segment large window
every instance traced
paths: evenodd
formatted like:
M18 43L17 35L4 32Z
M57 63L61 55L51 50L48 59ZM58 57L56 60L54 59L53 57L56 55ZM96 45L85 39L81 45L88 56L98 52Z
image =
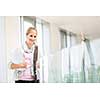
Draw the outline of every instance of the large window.
M73 46L76 44L76 35L74 33L66 31L67 30L61 29L60 29L61 43L61 49Z
M50 28L49 23L45 22L45 21L38 18L36 20L36 26L38 33L38 43L40 50L40 51L42 58L42 66L41 75L42 73L41 81L44 82L48 82L48 60L47 56L50 52Z

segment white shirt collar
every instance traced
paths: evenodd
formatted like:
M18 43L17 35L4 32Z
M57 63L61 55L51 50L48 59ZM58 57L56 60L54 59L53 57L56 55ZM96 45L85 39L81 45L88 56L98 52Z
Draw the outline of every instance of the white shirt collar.
M24 52L31 53L34 51L35 45L33 43L33 46L29 49L25 41L23 48L24 50Z

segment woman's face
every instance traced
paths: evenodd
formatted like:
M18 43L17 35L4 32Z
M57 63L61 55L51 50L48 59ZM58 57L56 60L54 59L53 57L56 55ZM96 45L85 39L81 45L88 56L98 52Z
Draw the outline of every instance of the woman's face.
M35 42L37 38L37 32L35 30L31 30L29 34L26 36L26 40L28 44L32 44L35 43Z

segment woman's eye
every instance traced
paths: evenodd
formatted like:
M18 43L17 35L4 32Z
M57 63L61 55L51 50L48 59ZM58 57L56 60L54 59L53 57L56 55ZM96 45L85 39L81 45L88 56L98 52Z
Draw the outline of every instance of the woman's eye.
M36 38L36 36L33 37Z
M30 37L33 37L31 34Z

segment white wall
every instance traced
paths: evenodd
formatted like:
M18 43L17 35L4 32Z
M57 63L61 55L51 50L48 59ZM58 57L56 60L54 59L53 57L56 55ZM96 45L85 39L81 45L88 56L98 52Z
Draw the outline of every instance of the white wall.
M7 64L8 74L8 82L13 82L13 71L8 67L10 67L9 64L11 57L11 52L16 48L21 46L20 39L21 37L20 36L21 32L20 34L20 28L19 17L17 16L6 16L5 19L5 27L6 37L5 35L6 39L5 38L6 42L6 49L7 47L6 51L7 57L6 55L7 59L7 63L5 64Z
M6 59L7 61L6 56L6 50L7 50L6 46L6 42L5 35L6 37L5 28L5 17L0 17L0 82L7 82L7 68Z

